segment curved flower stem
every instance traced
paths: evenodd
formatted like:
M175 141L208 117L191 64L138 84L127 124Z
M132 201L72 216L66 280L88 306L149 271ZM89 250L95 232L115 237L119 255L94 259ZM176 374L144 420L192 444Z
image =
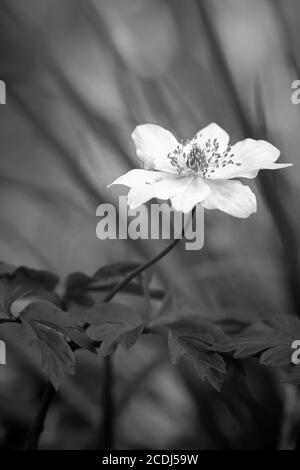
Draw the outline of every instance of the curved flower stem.
M103 415L100 433L103 443L102 447L106 450L113 450L114 446L114 417L113 388L113 371L111 357L105 357L104 377L103 394L102 393ZM51 383L48 383L45 390L43 399L40 405L38 412L31 429L25 449L36 450L38 447L39 439L44 427L44 422L54 395L55 391ZM140 266L130 273L122 280L104 297L103 302L107 303L111 301L117 293L118 293L136 277L144 271L156 263L169 253L184 237L186 227L184 227L179 237L175 239L164 249L150 260ZM191 224L195 213L195 207L192 212L191 219L187 222Z
M133 272L128 275L121 281L104 297L103 301L108 302L120 291L133 279L157 262L165 256L180 242L181 238L177 238L170 243L165 249L153 258L144 264L135 269ZM183 232L184 235L184 229Z

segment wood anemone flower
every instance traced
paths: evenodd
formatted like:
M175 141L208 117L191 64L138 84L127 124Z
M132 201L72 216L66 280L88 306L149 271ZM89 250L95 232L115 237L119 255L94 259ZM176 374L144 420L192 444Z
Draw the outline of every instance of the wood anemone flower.
M184 213L189 213L198 203L207 209L218 209L238 218L247 218L257 210L256 196L249 187L234 178L255 178L260 169L277 169L291 166L291 164L275 163L279 159L280 151L271 144L263 140L246 139L233 145L229 144L229 134L214 122L199 131L190 141L181 144L171 132L157 125L145 124L136 127L132 135L136 148L137 155L144 165L144 169L134 169L115 180L112 184L124 185L130 188L128 195L128 205L132 210L154 198L165 200L170 199L173 208Z

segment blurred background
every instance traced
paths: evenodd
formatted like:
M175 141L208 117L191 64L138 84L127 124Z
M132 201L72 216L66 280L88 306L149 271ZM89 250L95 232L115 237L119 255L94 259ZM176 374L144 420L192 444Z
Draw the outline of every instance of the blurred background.
M293 162L293 168L277 172L264 172L250 184L258 197L258 212L246 220L232 218L218 211L206 211L205 216L205 246L198 252L187 252L182 243L156 266L153 287L166 290L172 287L197 304L198 314L233 329L266 315L285 313L300 315L299 210L300 191L299 146L300 107L291 102L292 82L300 78L298 46L299 38L300 3L296 0L93 0L0 0L0 79L7 83L7 104L0 107L0 260L50 270L58 274L62 280L74 270L90 274L103 265L121 260L144 261L164 247L165 241L98 240L96 236L96 207L103 202L117 203L119 194L127 193L120 187L107 189L107 185L123 173L138 166L130 134L138 123L156 123L171 130L179 138L189 138L213 120L230 132L233 143L246 137L265 138L281 149L281 162ZM200 381L189 368L170 366L167 348L160 339L144 338L127 353L120 348L114 357L117 443L118 449L205 449L288 448L297 446L297 423L290 432L289 416L299 416L297 389L282 385L276 373L250 360L232 366L219 394ZM65 382L52 404L40 444L44 449L97 449L101 414L102 359L79 351L76 375ZM1 324L1 337L8 343L8 366L0 368L0 448L22 448L41 396L44 382L35 357L23 348L17 328ZM142 301L130 295L122 295L122 300L139 305ZM185 314L185 305L177 308L179 316Z

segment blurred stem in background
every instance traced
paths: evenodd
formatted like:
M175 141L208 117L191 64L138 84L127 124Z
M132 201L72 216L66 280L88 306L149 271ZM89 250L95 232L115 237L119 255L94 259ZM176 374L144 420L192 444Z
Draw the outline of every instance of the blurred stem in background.
M44 428L44 422L50 405L53 397L55 393L55 389L50 382L46 387L43 395L42 400L35 419L27 441L26 450L36 450L38 446L40 436Z
M297 255L298 249L297 237L295 231L283 205L283 200L276 190L276 186L280 188L280 184L274 184L275 178L279 183L284 181L284 177L281 175L262 174L258 176L262 192L269 207L275 224L281 239L284 252L284 262L288 280L288 285L293 303L293 309L295 314L300 315L300 270L299 259ZM211 51L214 61L215 66L218 70L219 74L222 78L222 82L226 88L229 101L235 112L245 137L251 137L257 139L266 138L267 130L264 125L260 128L252 124L244 107L236 87L233 76L224 54L217 31L209 13L208 2L205 0L196 0L203 27L206 33ZM265 122L264 116L260 116L260 122Z
M99 449L112 450L115 448L115 426L113 390L114 378L112 358L109 356L104 359L104 379L101 408L103 412L101 425L99 432ZM171 243L158 254L148 261L138 267L126 276L104 297L103 302L108 303L128 284L135 278L159 261L171 251L181 240L185 235L185 231L188 224L192 223L195 213L195 207L186 225L183 229L180 237L176 237ZM44 423L52 401L55 391L52 384L47 384L42 401L28 437L26 449L35 450L38 448L39 440L44 427Z
M103 414L103 417L99 432L99 437L100 449L107 450L115 450L115 414L113 394L114 382L114 375L112 357L109 356L104 358L104 382L102 394L102 401L101 406Z
M300 77L300 69L295 51L295 49L289 27L286 17L283 5L281 0L269 0L269 5L273 10L277 21L282 31L282 33L285 43L285 51L289 60L290 64L295 71L298 77Z
M259 179L262 192L269 207L277 230L281 239L284 256L284 266L287 273L288 284L288 288L291 294L294 314L300 316L300 269L298 253L298 240L291 220L286 212L283 201L281 197L276 190L286 179L281 175L260 174ZM262 104L260 85L258 83L257 95L257 99L259 115L257 120L258 124L254 125L249 119L239 95L229 66L226 59L214 24L212 20L208 9L206 0L197 0L197 4L204 29L208 38L215 65L222 77L222 82L225 86L229 96L229 100L235 112L245 137L250 137L258 139L267 138L267 128L266 121ZM299 68L283 10L282 5L278 0L270 3L281 26L285 41L287 55L292 66L296 72L299 72ZM295 430L295 434L298 434L297 428L298 424L292 423L289 416L285 413L282 432L285 432L285 427L289 426ZM274 184L275 178L278 183Z

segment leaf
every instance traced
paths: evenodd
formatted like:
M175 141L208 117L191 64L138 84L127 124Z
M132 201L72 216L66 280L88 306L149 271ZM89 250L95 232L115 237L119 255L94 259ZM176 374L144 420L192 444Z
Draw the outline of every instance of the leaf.
M295 339L300 339L300 321L298 317L290 315L281 315L277 314L267 318L263 321L266 326L268 326L274 330L283 333L288 336L292 337Z
M48 290L52 290L58 285L59 279L56 275L47 271L34 269L21 266L17 266L2 262L0 262L0 277L6 276L11 277L18 277L19 279L23 279L33 283L38 284Z
M13 302L20 298L24 297L25 295L31 293L25 287L17 283L13 280L5 278L1 279L0 277L0 310L8 316L11 316L11 306Z
M50 291L54 290L58 283L59 279L56 275L47 271L38 270L24 267L19 267L15 273L15 277L17 277L24 282L27 282L30 287L31 284L33 288L39 286L44 289Z
M116 349L118 344L122 344L125 348L129 349L136 341L141 334L144 328L144 322L137 314L128 307L117 303L102 303L94 306L84 317L85 321L90 324L87 331L90 337L96 341L101 341L100 351L104 356L112 354Z
M219 328L214 325L195 316L192 316L181 320L165 324L169 330L168 344L170 350L171 360L174 365L183 357L191 360L195 370L202 380L206 380L219 392L223 379L223 375L226 374L226 366L224 360L218 352L218 344L225 341L225 335Z
M244 358L255 355L269 348L277 346L277 339L273 337L272 331L261 331L261 329L256 328L252 328L246 332L238 335L234 335L221 346L222 351L227 352L234 352L234 358Z
M89 276L81 272L73 272L66 278L65 285L67 290L75 288L80 287L86 286L90 281L92 278Z
M195 338L206 346L211 347L219 347L219 344L225 341L226 336L220 328L214 324L200 318L195 315L189 315L191 316L172 322L165 322L163 326L167 326L177 337L183 335L187 337Z
M63 337L53 330L35 321L28 321L23 319L22 323L24 335L26 340L39 349L42 361L42 367L51 382L56 389L60 386L64 379L66 374L74 374L75 368L75 359L71 349Z
M300 320L294 316L288 315L275 315L254 325L241 334L232 336L225 341L221 348L225 352L233 352L235 358L244 358L260 354L260 364L271 366L281 366L291 364L292 349L291 346L295 339L300 339Z
M2 262L0 262L0 276L4 276L8 275L10 276L14 274L18 268L17 266L10 264Z
M52 292L58 282L58 278L53 274L46 271L37 270L24 267L20 267L0 262L0 307L3 312L8 315L11 315L11 306L16 300L29 295L37 295L57 303L57 296Z
M42 325L55 330L71 340L83 349L86 349L95 353L96 351L92 341L83 329L69 313L62 310L52 303L45 301L31 302L21 313L18 317L23 321Z
M80 272L73 273L68 276L65 282L65 286L66 292L65 297L67 301L71 301L79 305L90 307L94 304L93 300L85 291L87 287L104 289L106 288L110 288L122 280L127 275L141 265L140 263L134 262L128 262L119 262L103 266L95 272L92 277ZM136 286L140 285L140 292L143 293L142 284L142 277L139 276L131 282ZM145 274L147 284L150 285L152 274L152 270L148 270Z
M85 290L89 284L93 281L93 278L81 272L74 272L69 275L66 279L65 284L65 298L67 302L71 302L79 305L87 307L91 307L94 303L93 299L85 292Z
M97 285L105 285L119 282L122 279L131 272L142 264L137 262L131 262L123 261L115 263L106 265L97 270L93 276L93 280L97 281Z
M85 331L77 329L71 329L71 328L67 330L67 334L72 341L79 346L80 346L81 349L90 351L92 353L97 354L97 351L91 338L87 335Z

